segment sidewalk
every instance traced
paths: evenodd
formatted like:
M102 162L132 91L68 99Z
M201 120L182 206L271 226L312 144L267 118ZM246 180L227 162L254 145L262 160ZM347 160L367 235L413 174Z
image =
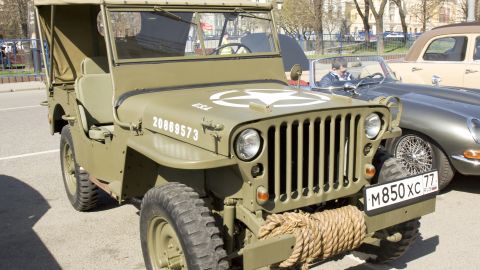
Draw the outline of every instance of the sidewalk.
M45 90L46 85L42 82L36 81L32 81L34 82L30 82L12 83L0 84L0 93L11 92L23 91L38 90Z

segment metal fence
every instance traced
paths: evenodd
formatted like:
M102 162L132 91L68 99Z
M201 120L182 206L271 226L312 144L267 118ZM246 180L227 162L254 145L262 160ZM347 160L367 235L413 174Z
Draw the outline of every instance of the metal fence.
M0 40L1 53L0 62L0 83L5 83L29 81L39 81L44 79L45 70L45 66L42 60L41 49L41 42L37 39L10 39L8 40ZM326 56L343 55L363 55L367 54L376 55L377 51L377 38L374 34L370 36L370 41L366 43L364 35L355 35L325 34L323 37L323 55L316 54L316 49L317 43L315 35L310 36L308 41L301 38L296 38L300 45L311 58L317 58ZM391 56L400 57L406 53L416 39L417 35L407 36L406 42L400 34L384 34L384 46L385 48L383 57L388 58ZM205 42L207 46L215 47L218 43L218 39L207 39ZM186 45L192 47L189 49L194 50L194 45L192 40ZM44 42L45 46L48 43Z
M328 55L345 55L368 54L377 54L377 43L378 39L376 35L371 35L369 42L366 41L364 35L357 35L325 34L323 37L323 54ZM406 41L402 34L385 33L383 37L384 43L384 52L387 54L405 54L412 45L418 36L419 35L407 35ZM318 41L314 35L309 37L309 41L302 38L297 38L297 40L306 53L311 55L316 53L317 45Z
M25 81L42 80L44 73L45 67L42 61L40 40L34 39L9 39L7 40L0 40L0 46L1 50L0 55L0 83Z

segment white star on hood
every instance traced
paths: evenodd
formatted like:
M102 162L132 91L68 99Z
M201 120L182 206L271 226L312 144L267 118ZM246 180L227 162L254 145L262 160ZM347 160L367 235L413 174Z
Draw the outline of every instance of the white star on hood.
M236 97L226 98L222 100L259 100L265 104L265 105L269 106L279 101L283 101L288 100L288 101L297 100L315 100L317 99L304 97L294 95L298 93L295 91L283 91L279 93L264 93L252 91L245 91L248 95Z

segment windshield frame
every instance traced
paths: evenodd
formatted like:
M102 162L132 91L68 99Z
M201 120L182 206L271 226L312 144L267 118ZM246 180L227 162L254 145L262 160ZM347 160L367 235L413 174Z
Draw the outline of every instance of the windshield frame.
M326 87L319 87L316 83L321 80L317 80L315 68L317 63L324 61L332 60L338 58L349 58L362 59L362 61L378 61L383 71L386 75L383 80L379 80L378 82L374 82L362 84L359 85L359 87L378 84L382 84L385 82L400 81L396 77L392 70L386 62L383 57L379 56L371 55L361 55L357 56L340 56L317 59L310 62L310 76L309 80L313 85L312 87L316 89L343 89L344 85L347 81L343 82L343 84L339 83L339 85L332 86ZM365 79L366 78L351 80L355 84Z
M154 12L157 7L169 12L193 12L195 17L198 18L198 13L216 13L235 12L236 7L207 7L179 6L165 6L157 5L153 6L115 5L111 5L106 7L106 16L108 27L108 38L110 39L111 53L115 64L143 63L162 62L178 62L224 60L262 58L281 57L280 43L279 42L278 33L275 24L275 17L271 8L261 8L263 7L251 8L241 8L247 12L263 12L269 15L270 23L272 31L271 32L273 40L274 52L266 52L243 54L221 55L205 55L184 56L166 57L144 58L122 59L118 57L118 56L112 22L111 12ZM203 51L205 48L204 42L205 38L203 31L198 31ZM195 24L199 21L197 19L191 23Z

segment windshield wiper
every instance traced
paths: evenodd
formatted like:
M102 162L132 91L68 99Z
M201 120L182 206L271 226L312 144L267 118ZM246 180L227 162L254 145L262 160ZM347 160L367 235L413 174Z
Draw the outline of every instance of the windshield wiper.
M253 18L262 20L271 21L273 21L269 18L265 18L258 16L253 13L249 11L247 11L241 8L238 7L234 9L235 14L236 13L243 13L245 14L239 16ZM248 15L245 15L246 14Z
M154 7L154 11L158 13L162 16L178 21L188 24L189 24L197 26L197 23L185 20L180 16L164 9L161 7Z

